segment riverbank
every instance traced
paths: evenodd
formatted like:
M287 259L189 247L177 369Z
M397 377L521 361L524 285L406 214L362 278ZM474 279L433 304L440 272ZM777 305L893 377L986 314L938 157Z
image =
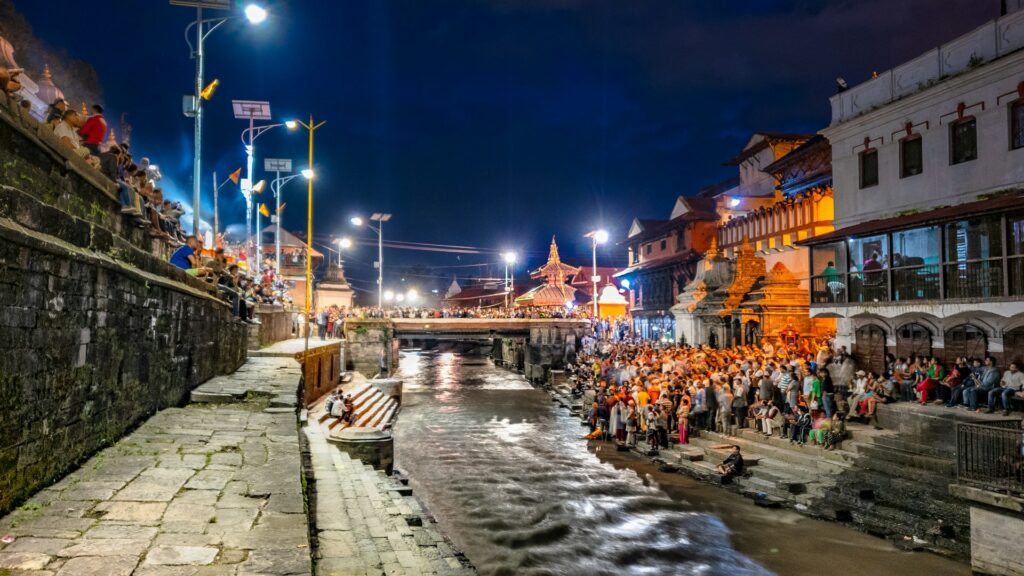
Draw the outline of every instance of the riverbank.
M713 468L728 452L728 445L741 444L754 467L781 458L779 447L751 442L746 436L728 437L717 434L696 434L685 448L674 443L671 448L649 453L643 441L634 449L622 452L613 441L588 441L588 448L603 461L636 471L646 482L654 482L675 500L684 502L694 510L711 513L722 519L734 534L736 548L780 574L802 574L821 570L822 553L858 555L867 552L866 559L844 568L844 573L870 575L883 568L904 574L971 574L968 566L932 552L911 536L896 542L854 529L850 525L830 521L826 512L817 506L823 495L820 484L835 483L829 474L839 474L853 454L845 451L825 452L809 446L795 452L792 459L758 475L771 478L774 483L765 483L759 478L746 478L725 484ZM549 387L540 387L573 419L580 418L580 401ZM781 525L793 535L783 540L777 537ZM703 456L714 457L712 461L702 461ZM816 543L809 554L808 543ZM773 449L770 458L763 455Z
M291 358L252 358L238 372L209 381L210 388L225 385L239 392L239 397L216 404L195 403L158 412L130 434L96 455L64 479L34 495L15 511L0 520L0 573L22 576L142 576L176 574L265 574L271 576L311 574L309 531L304 506L296 401L300 367ZM258 386L265 392L250 392Z

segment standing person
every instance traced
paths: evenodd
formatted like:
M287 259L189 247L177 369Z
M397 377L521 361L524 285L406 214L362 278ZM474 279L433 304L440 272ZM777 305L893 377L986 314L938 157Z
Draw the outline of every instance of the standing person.
M657 450L658 443L657 424L657 415L655 405L648 404L646 408L647 434L647 439L651 450Z
M835 411L835 388L830 374L828 370L821 367L818 371L821 382L821 396L826 419L831 419Z
M103 116L103 107L95 103L92 107L92 113L79 130L79 134L82 138L84 147L89 150L91 154L98 156L100 153L100 146L103 142L107 132L107 124Z
M734 397L728 383L723 383L718 393L718 415L721 431L721 433L732 436L732 405Z
M715 432L716 418L718 414L717 387L717 378L713 378L705 389L705 393L703 399L704 403L705 423L705 427L708 432Z
M317 314L316 319L317 326L320 339L322 341L326 340L327 332L328 313L326 309L321 309L321 311Z
M813 421L806 406L801 405L797 407L796 417L791 427L790 442L801 445L805 444L808 433L812 425Z
M679 444L683 445L688 443L687 432L688 422L691 405L690 395L684 390L680 396L679 405L676 412L678 423Z
M626 443L630 448L635 448L637 444L638 418L638 412L634 400L630 399L629 401L626 422L626 430L627 434Z

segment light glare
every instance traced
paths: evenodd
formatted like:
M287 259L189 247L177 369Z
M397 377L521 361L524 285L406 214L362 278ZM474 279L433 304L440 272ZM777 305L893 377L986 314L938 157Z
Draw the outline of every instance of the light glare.
M252 24L259 24L266 20L268 14L266 10L260 6L255 4L250 4L243 10L248 21Z

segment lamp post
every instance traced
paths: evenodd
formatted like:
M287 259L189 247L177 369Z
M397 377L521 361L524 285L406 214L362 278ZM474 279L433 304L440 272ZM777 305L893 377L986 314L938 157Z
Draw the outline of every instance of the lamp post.
M309 337L308 325L310 318L310 309L312 301L311 245L313 240L313 186L314 172L312 168L314 164L314 132L324 125L325 121L315 123L311 114L308 123L297 120L297 124L308 130L308 154L309 168L304 169L301 173L307 180L308 187L307 212L307 230L305 276L306 285L305 290L304 316L307 327L304 348L308 353Z
M592 239L592 275L591 279L593 284L593 317L596 321L599 313L598 306L598 284L601 277L597 274L596 257L596 252L598 244L602 244L608 241L609 235L607 231L601 229L589 232L584 236Z
M351 239L344 237L336 240L335 241L339 248L338 253L338 266L341 267L342 263L342 250L350 248L352 245Z
M217 173L213 171L213 221L212 225L214 246L216 244L216 240L219 233L218 197L220 188L229 182L235 182L233 175L230 176L223 182L218 183Z
M267 124L259 126L254 125L256 120L271 120L270 102L262 101L233 100L232 105L235 119L248 119L249 125L241 134L241 138L246 154L246 178L243 182L242 192L246 202L246 252L251 258L253 247L252 224L253 201L252 194L260 192L253 187L254 141L264 133L276 127L285 126L290 130L298 128L298 122L292 120L282 123ZM257 259L261 257L260 253L261 235L257 230L256 255ZM259 220L257 216L257 229Z
M290 181L301 176L306 177L307 170L303 170L300 174L297 174L281 177L281 172L292 172L292 159L275 159L267 158L264 163L264 170L268 172L275 172L276 176L271 182L271 188L275 201L275 210L272 221L275 225L275 265L278 275L281 271L281 188ZM296 121L287 121L286 126L290 123L297 126Z
M196 8L197 14L196 20L187 26L185 37L191 51L191 55L196 61L194 95L185 97L186 103L185 112L194 118L193 198L193 234L198 235L200 222L202 129L204 90L203 82L204 70L205 40L215 29L236 16L204 19L203 14L204 9L230 10L230 4L222 1L214 0L170 0L171 5L190 7ZM258 5L250 3L244 10L244 15L250 24L259 24L267 18L267 11ZM195 45L193 46L188 32L195 26ZM204 96L210 97L212 91Z
M378 270L378 307L383 309L383 262L382 239L382 231L383 223L388 221L392 218L392 214L386 213L373 213L368 220L378 222L378 226L374 226L365 222L361 217L354 217L350 220L353 225L360 226L365 225L378 233L378 260L377 264Z
M514 302L514 264L516 263L517 257L515 252L508 251L502 254L505 265L506 300L506 309L509 309Z

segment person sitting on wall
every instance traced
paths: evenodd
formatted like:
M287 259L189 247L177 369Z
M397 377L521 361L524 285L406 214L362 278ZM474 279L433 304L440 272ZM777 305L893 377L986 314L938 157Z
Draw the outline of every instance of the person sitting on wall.
M1004 416L1009 415L1010 409L1010 397L1024 389L1024 373L1020 372L1017 362L1012 362L1004 373L999 384L988 392L988 406L987 413L993 413L995 401L996 397L1000 397L1002 402Z
M733 451L716 469L723 477L723 479L727 479L744 474L744 461L742 456L740 447L734 444Z
M984 367L981 371L978 377L978 383L974 388L964 390L964 398L967 405L970 409L980 412L982 409L978 407L978 398L982 397L987 399L989 392L996 388L1000 380L1000 374L995 364L995 359L991 356L985 357Z
M197 237L192 234L186 238L185 244L177 249L172 255L170 259L171 264L185 270L199 269L197 252L201 247Z

